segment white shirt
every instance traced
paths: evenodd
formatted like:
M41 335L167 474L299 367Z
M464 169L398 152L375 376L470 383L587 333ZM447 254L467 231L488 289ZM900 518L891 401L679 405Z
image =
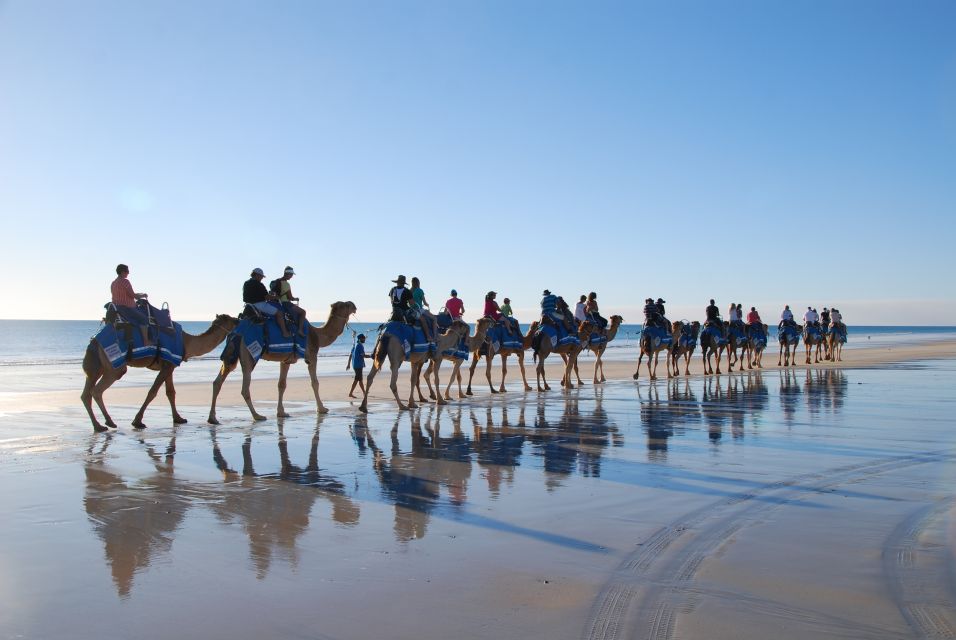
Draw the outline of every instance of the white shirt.
M728 313L729 317L729 322L735 322L741 319L735 307L731 307Z
M804 322L808 324L818 321L818 314L811 309L808 309L804 316L803 315Z
M576 304L574 315L575 320L579 322L583 322L586 320L585 309L585 303L581 302Z
M781 314L780 319L783 321L793 321L793 314L789 308L785 308Z
M835 325L842 322L842 315L837 311L831 311L831 325Z

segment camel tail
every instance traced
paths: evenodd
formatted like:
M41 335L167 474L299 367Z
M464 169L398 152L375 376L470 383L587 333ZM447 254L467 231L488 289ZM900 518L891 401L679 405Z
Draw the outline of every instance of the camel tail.
M94 377L98 377L101 372L101 362L96 352L97 344L94 340L91 340L85 352L82 364L83 371L87 376Z
M381 368L387 356L388 351L387 350L390 337L388 334L382 334L379 339L374 352L373 357L374 362Z

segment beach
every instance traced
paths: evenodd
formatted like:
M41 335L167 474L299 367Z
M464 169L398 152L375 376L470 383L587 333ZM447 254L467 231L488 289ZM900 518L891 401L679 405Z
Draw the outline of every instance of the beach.
M0 546L0 637L149 638L178 635L211 637L396 638L667 638L946 637L956 626L953 603L954 525L952 386L956 378L956 340L895 348L855 349L842 363L777 369L769 350L763 370L702 377L698 356L689 377L632 380L634 362L608 361L606 385L590 384L592 361L581 361L585 386L564 392L558 384L557 358L548 359L551 392L523 392L516 364L509 365L508 394L493 394L481 383L467 400L399 412L387 388L388 368L375 380L367 417L346 396L350 377L322 376L321 395L330 413L317 417L306 378L291 379L285 402L291 418L275 420L275 380L256 380L251 391L265 422L252 422L233 377L220 395L219 426L206 425L210 384L177 384L177 404L189 423L173 426L162 393L147 412L145 431L127 426L145 391L133 386L108 390L106 400L120 429L94 435L76 390L2 394L0 409L0 515L5 523ZM407 364L398 381L407 399Z

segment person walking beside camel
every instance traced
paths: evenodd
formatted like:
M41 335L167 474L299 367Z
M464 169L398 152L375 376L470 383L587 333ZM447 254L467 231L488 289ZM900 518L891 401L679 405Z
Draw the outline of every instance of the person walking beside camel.
M355 376L352 385L348 394L350 398L356 398L354 391L358 385L364 397L365 391L365 387L363 379L364 359L373 357L369 354L365 354L364 344L367 337L363 334L359 334L351 355L351 365L355 372Z

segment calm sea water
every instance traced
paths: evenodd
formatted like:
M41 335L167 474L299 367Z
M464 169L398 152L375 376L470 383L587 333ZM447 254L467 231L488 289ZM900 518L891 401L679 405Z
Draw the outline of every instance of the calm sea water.
M82 389L83 381L81 363L87 345L100 326L98 321L0 320L0 330L5 339L0 342L0 392L16 392ZM864 346L873 347L921 342L956 337L956 327L888 326L854 326L849 329L848 349ZM366 333L368 349L374 344L379 323L350 323L338 340L320 352L319 370L323 375L350 374L345 368L356 333ZM177 380L188 382L212 381L218 371L220 347L208 355L192 360L177 371ZM641 325L625 324L620 329L616 340L611 343L604 358L611 360L636 359ZM132 370L117 384L133 386L150 383L156 374L143 370ZM255 378L267 378L276 376L277 366L267 363L254 371ZM208 328L208 322L182 322L185 332L197 334ZM305 366L292 368L290 376L306 376ZM591 356L585 355L582 361L587 362Z

